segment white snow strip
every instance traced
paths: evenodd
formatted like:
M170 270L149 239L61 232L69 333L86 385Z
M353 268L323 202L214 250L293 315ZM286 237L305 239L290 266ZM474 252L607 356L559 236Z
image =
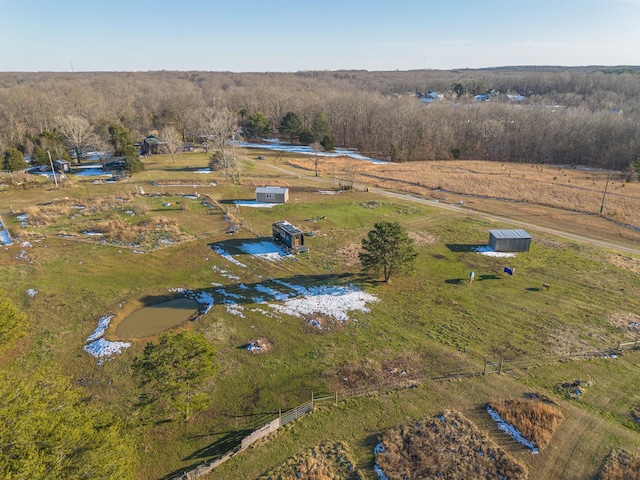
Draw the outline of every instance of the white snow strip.
M482 254L486 256L506 258L510 257L514 257L517 255L514 253L502 252L498 252L494 251L491 247L487 245L488 246L475 247L475 251Z
M253 200L248 200L244 201L240 200L234 201L234 203L239 206L249 207L256 208L272 208L278 204L272 203L268 203L260 202Z
M12 242L8 232L6 229L5 230L3 226L0 222L0 244L7 245L12 245L13 242Z
M321 190L317 192L318 194L327 195L335 195L340 193L340 191L334 191L330 190L330 191L325 190Z
M377 164L387 164L388 162L371 158L360 154L354 150L344 149L338 148L330 152L315 150L309 146L282 144L276 139L263 139L263 141L269 143L255 143L243 142L239 145L244 148L258 148L268 150L289 152L309 155L329 157L334 157L345 156Z
M525 439L519 431L511 425L506 422L501 418L499 414L489 407L486 408L489 414L496 422L499 429L509 434L512 438L531 450L533 454L538 454L539 452L538 448L535 447L534 443Z
M190 298L196 301L200 304L199 310L201 314L207 314L214 304L214 300L213 296L209 293L204 291L196 292L190 290L186 290L182 293L184 293L185 297Z
M310 294L310 292L306 287L298 285L294 285L283 281L278 279L272 279L273 282L295 291L297 295L303 295Z
M113 315L107 315L99 319L97 328L93 332L84 342L92 342L102 337L109 325Z
M28 215L26 214L21 214L16 216L16 218L20 221L21 225L22 228L26 228L28 224Z
M112 177L112 173L111 172L107 172L102 169L92 168L87 168L89 169L77 170L73 173L77 176L99 176Z
M220 288L216 290L216 294L217 293L225 297L229 298L238 299L236 300L244 299L244 297L238 294L228 292L222 288Z
M213 250L224 258L233 263L243 268L247 268L247 266L239 261L232 257L232 255L227 252L220 247L219 246L215 246L214 245Z
M285 301L289 298L288 295L282 293L269 287L259 284L257 284L255 288L258 292L263 293L272 297L278 301Z
M375 471L378 476L379 480L388 480L388 478L382 469L378 466L377 461L375 462L374 469ZM377 455L385 454L386 452L382 443L380 443L375 446L374 451L374 456L379 456Z

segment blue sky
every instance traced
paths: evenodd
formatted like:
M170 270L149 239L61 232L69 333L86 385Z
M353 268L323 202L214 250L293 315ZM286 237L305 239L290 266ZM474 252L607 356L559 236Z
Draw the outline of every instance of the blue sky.
M500 0L421 0L326 0L322 1L290 0L53 0L0 0L0 71L72 71L111 71L194 70L247 72L355 69L378 70L446 69L520 65L640 65L640 0L543 0L528 2Z

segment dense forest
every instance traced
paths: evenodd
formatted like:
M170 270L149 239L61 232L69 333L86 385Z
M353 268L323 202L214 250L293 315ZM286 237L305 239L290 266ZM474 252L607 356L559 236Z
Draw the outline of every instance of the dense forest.
M581 165L621 170L628 168L640 153L640 67L506 67L478 70L379 72L357 71L315 71L292 73L162 72L28 73L0 73L0 152L17 149L25 155L33 155L35 149L52 150L60 156L62 149L89 148L116 151L109 129L116 125L127 128L138 142L151 131L175 131L183 141L198 141L220 130L210 128L217 112L226 112L247 136L279 136L290 141L312 144L327 135L335 146L353 148L371 156L395 161L464 159ZM288 122L293 116L297 123L292 127Z

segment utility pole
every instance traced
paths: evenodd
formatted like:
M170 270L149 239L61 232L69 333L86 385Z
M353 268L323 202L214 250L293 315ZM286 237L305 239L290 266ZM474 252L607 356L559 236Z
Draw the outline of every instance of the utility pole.
M49 149L48 151L47 149L48 156L50 163L51 168L54 179L55 185L56 185L56 189L59 189L56 174L52 161L52 160Z
M612 171L610 171L609 174L606 184L604 192L600 209L599 215L602 216L605 200L609 182L610 182Z

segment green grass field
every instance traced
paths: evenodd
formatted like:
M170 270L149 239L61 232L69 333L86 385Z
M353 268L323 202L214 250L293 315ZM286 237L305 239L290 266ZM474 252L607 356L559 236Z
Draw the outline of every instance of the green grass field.
M7 353L2 365L26 374L36 368L51 368L64 374L92 400L126 420L139 443L139 479L167 478L233 448L246 433L314 396L338 394L338 405L322 407L220 466L209 478L256 478L295 455L323 442L347 442L363 475L373 478L373 448L382 432L409 420L423 418L447 409L459 410L530 467L529 479L559 478L574 479L593 478L605 457L617 445L638 451L640 426L631 414L640 402L640 375L637 352L614 358L557 362L571 354L600 350L631 340L608 320L615 312L637 312L640 306L640 280L634 272L611 264L605 251L534 232L531 251L511 258L486 257L472 250L488 242L488 229L510 227L470 216L353 190L329 196L318 191L332 189L331 183L318 186L310 179L272 170L275 154L267 152L264 162L243 161L241 184L225 183L220 174L195 173L208 162L202 154L145 158L147 169L126 182L93 185L92 180L72 177L74 186L55 191L51 186L3 192L1 216L19 243L0 249L0 282L7 294L30 317L29 334ZM147 342L140 341L102 365L81 349L101 316L112 312L121 317L147 297L165 296L174 288L241 294L274 279L305 287L353 284L380 299L365 311L354 311L349 321L321 331L295 316L256 313L254 303L245 302L242 317L219 303L190 326L217 347L220 372L208 383L209 408L188 422L141 423L133 406L138 390L130 365ZM436 243L416 246L419 255L415 274L385 284L360 273L358 265L342 262L337 252L346 245L357 244L379 220L399 221L410 232L426 232L436 237ZM514 397L533 390L555 398L566 416L555 437L540 455L534 456L502 436L480 410L491 399ZM162 215L175 222L190 241L153 248L109 244L80 234L109 219L132 224ZM273 221L286 220L306 231L309 252L273 263L237 251L241 243L269 239ZM90 205L102 197L132 196L130 202L95 215L62 214L44 225L21 228L15 214L65 196L74 203ZM234 207L232 200L254 198L254 182L284 181L290 188L290 203L272 208ZM481 373L486 361L513 360L532 358L532 367L504 374L443 379L452 375ZM226 211L208 208L200 200L183 198L197 192L214 198L244 225L236 235L227 235ZM590 381L592 386L577 400L564 398L557 385L578 379ZM253 355L243 347L254 337L266 337L274 347L267 355ZM175 179L218 184L181 187L153 184ZM247 268L233 264L210 248L213 244L233 253ZM137 204L145 204L140 216L126 213ZM504 266L515 267L514 277L502 275ZM468 284L469 271L475 271L476 282ZM27 289L39 290L34 297L27 296Z

